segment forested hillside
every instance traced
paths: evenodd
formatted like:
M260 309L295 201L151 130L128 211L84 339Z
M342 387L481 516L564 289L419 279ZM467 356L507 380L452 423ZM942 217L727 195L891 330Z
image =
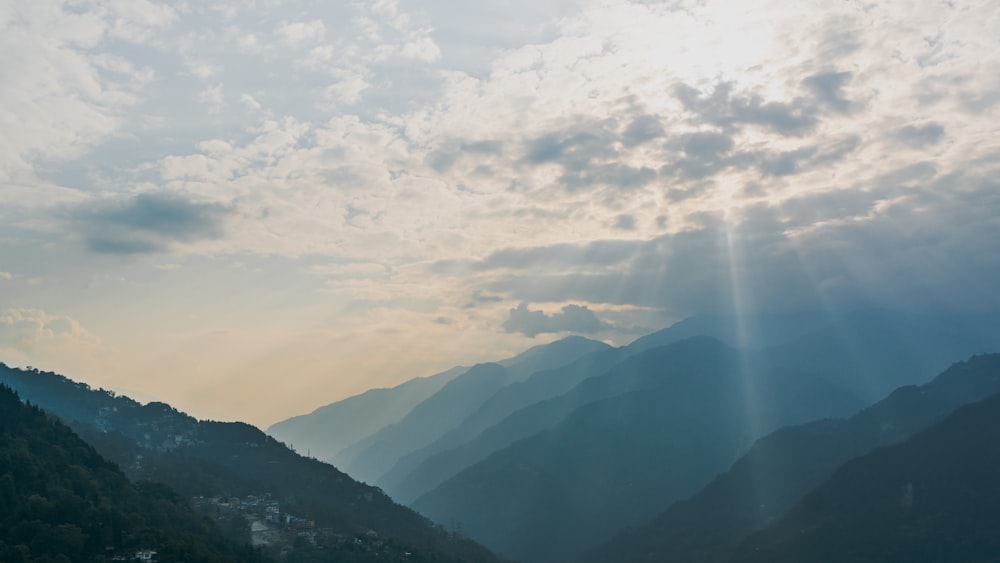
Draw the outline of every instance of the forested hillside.
M228 562L263 561L261 553L227 540L215 523L191 510L187 499L163 485L143 481L132 484L115 464L108 462L60 421L33 405L25 405L9 387L0 384L0 561L11 563L38 561L109 561L118 556L132 558L137 551L155 551L160 562Z

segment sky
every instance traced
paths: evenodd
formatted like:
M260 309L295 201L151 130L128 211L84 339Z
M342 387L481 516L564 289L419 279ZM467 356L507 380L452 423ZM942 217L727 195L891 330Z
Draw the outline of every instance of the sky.
M0 362L49 370L146 400L162 400L204 419L243 420L263 426L364 390L508 355L574 333L620 345L693 313L836 310L877 306L935 312L998 311L1000 299L1000 4L992 1L730 1L408 0L300 1L0 0Z

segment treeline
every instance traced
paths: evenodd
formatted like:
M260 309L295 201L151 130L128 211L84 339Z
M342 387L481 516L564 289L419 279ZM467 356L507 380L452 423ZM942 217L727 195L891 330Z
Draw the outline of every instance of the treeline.
M249 546L240 547L228 541L213 523L193 512L185 499L164 485L149 482L131 483L117 467L103 458L63 423L35 406L24 404L10 388L0 385L0 561L7 563L32 562L109 561L116 556L133 556L137 550L156 550L159 561L224 562L263 561Z

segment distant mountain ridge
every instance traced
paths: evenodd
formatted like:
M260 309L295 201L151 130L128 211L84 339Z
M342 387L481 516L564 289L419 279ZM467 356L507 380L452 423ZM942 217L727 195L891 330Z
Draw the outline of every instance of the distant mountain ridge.
M570 364L535 373L525 380L501 388L475 412L436 441L424 448L402 456L387 473L378 478L377 483L401 502L411 502L463 468L521 437L532 434L528 430L497 441L483 440L473 444L477 436L519 410L566 393L585 379L603 374L617 364L643 351L696 336L712 336L732 346L738 346L741 340L734 327L733 319L722 316L702 315L683 320L669 327L644 336L625 346L595 351ZM815 314L765 315L756 317L753 324L756 328L751 341L743 344L784 343L815 326L822 326L822 316ZM505 431L495 431L490 435L500 437Z
M334 465L343 466L352 459L340 455L342 450L382 428L398 422L415 406L436 392L457 376L467 371L468 367L458 366L431 376L412 379L394 387L373 389L319 408L308 414L293 417L271 425L266 431L269 435L300 449L307 449L318 459L331 461Z
M896 443L941 420L958 407L1000 392L1000 354L989 354L956 363L925 385L901 387L881 401L849 418L822 420L783 428L761 439L729 469L692 497L674 504L652 521L640 527L623 532L615 539L580 560L586 563L595 563L612 560L624 563L679 561L694 563L718 563L729 561L736 547L751 534L777 518L811 490L830 476L841 464L881 446Z
M848 393L823 380L790 370L747 366L740 353L709 337L699 337L648 350L629 358L605 374L585 380L569 394L549 402L568 401L581 405L549 430L516 443L467 468L412 504L416 509L438 521L454 520L466 533L510 557L528 562L563 562L614 533L620 526L642 522L671 501L693 493L726 467L759 435L785 424L852 412L861 404ZM535 409L540 413L560 410L544 403Z
M859 563L865 561L921 563L995 561L1000 557L1000 440L994 438L1000 434L1000 393L960 408L951 415L900 444L880 448L840 466L831 478L808 494L780 518L746 540L733 555L733 563L795 563L803 561L822 563Z
M864 403L874 402L901 384L925 382L958 359L1000 346L996 325L981 319L958 322L951 318L938 323L935 319L889 311L873 310L846 314L823 325L822 318L814 315L767 315L743 320L741 327L763 327L760 333L742 339L751 342L776 344L770 347L742 351L746 359L757 364L783 367L821 376L860 395ZM639 339L627 346L599 353L557 370L537 373L523 383L502 388L478 411L436 443L401 459L390 473L377 483L402 502L411 502L464 469L511 444L549 428L594 398L576 394L576 402L546 402L560 393L571 397L570 387L604 373L626 358L700 330L735 335L734 320L723 317L695 317ZM501 400L509 407L523 406L491 426L481 430L491 419L490 406Z
M398 423L386 427L343 451L344 455L355 455L355 460L345 467L349 473L367 481L375 482L403 456L430 444L459 424L501 388L523 380L536 372L562 366L597 350L610 349L605 343L580 337L571 337L551 343L535 347L507 361L479 364L451 380L438 391L416 406Z

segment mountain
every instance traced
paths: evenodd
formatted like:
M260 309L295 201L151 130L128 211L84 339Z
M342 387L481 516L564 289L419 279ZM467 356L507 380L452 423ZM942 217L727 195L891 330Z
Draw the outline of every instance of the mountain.
M400 502L409 503L466 467L516 440L501 438L495 441L484 440L476 442L477 448L463 448L486 430L496 425L518 410L564 394L585 379L605 373L631 355L627 348L612 348L591 353L570 364L554 369L537 372L524 381L516 382L499 389L475 411L431 444L401 457L388 473L379 479L379 484Z
M589 378L553 404L574 396L581 406L550 430L518 442L465 469L413 503L414 508L440 522L453 522L471 537L512 558L528 561L565 561L604 540L620 528L643 521L674 500L693 493L726 467L757 437L784 424L851 412L860 406L856 398L827 382L800 372L754 365L739 353L714 339L702 337L652 349L629 358L602 376Z
M48 410L66 421L106 457L120 466L131 479L161 481L188 497L235 499L268 498L277 503L282 518L294 516L308 541L294 541L295 553L300 560L335 561L497 561L491 553L475 543L444 532L425 518L397 504L378 489L357 482L328 464L301 456L254 427L245 424L198 421L161 402L142 405L126 397L75 382L53 373L12 369L0 363L0 380L15 389L21 397ZM233 509L233 503L212 503L209 508L218 512Z
M103 458L66 426L35 406L25 405L9 387L0 385L0 561L11 563L27 561L109 561L116 556L132 558L139 550L156 550L159 561L223 562L262 561L260 554L226 540L217 526L191 509L186 500L162 485L146 482L132 484L116 466Z
M415 406L439 390L447 383L468 369L468 367L456 367L432 376L412 379L392 388L371 389L365 392L319 408L311 413L290 418L272 425L266 432L275 438L299 449L309 451L316 459L328 460L335 465L346 466L352 459L340 455L342 450L382 428L399 421Z
M479 364L451 380L437 392L415 407L399 422L384 428L344 451L344 455L356 455L354 461L346 466L350 474L369 482L375 482L403 456L428 445L459 424L501 388L524 379L536 372L568 364L592 352L611 348L607 344L576 336L535 347L505 362Z
M589 554L583 561L595 563L612 560L624 563L670 561L707 563L728 561L737 545L752 533L781 515L810 490L823 482L842 464L877 447L898 442L939 421L960 406L1000 392L1000 353L976 357L954 364L926 385L901 387L881 401L849 418L824 420L783 428L761 439L727 471L689 499L677 502L650 523L622 533L612 541Z
M731 560L735 562L822 562L850 563L868 561L917 563L997 561L1000 556L1000 440L994 438L1000 434L1000 394L961 408L943 421L913 436L902 444L880 448L841 466L828 481L810 492L786 514L744 542Z
M820 375L862 397L865 403L874 402L899 385L925 382L957 359L1000 347L999 324L988 318L965 317L941 318L883 310L867 310L836 316L821 314L750 315L740 318L725 316L695 316L639 339L625 347L597 352L558 369L536 373L524 381L501 388L482 407L436 441L399 459L391 470L377 482L401 502L411 502L464 469L516 441L550 428L574 409L598 398L551 403L543 402L566 393L583 380L605 373L618 363L645 350L673 343L693 335L709 335L762 348L746 353L756 361ZM620 391L608 388L610 395Z
M501 388L476 411L433 443L400 458L388 473L379 478L378 484L403 503L411 502L466 467L514 441L513 437L492 442L482 441L470 447L463 447L485 431L521 409L564 394L585 379L605 373L615 365L640 352L696 336L711 336L735 346L739 343L736 318L716 315L702 315L689 318L638 339L626 346L599 350L561 367L537 372L525 380ZM824 316L817 314L798 314L794 315L755 315L746 322L754 327L754 343L784 343L823 325Z

